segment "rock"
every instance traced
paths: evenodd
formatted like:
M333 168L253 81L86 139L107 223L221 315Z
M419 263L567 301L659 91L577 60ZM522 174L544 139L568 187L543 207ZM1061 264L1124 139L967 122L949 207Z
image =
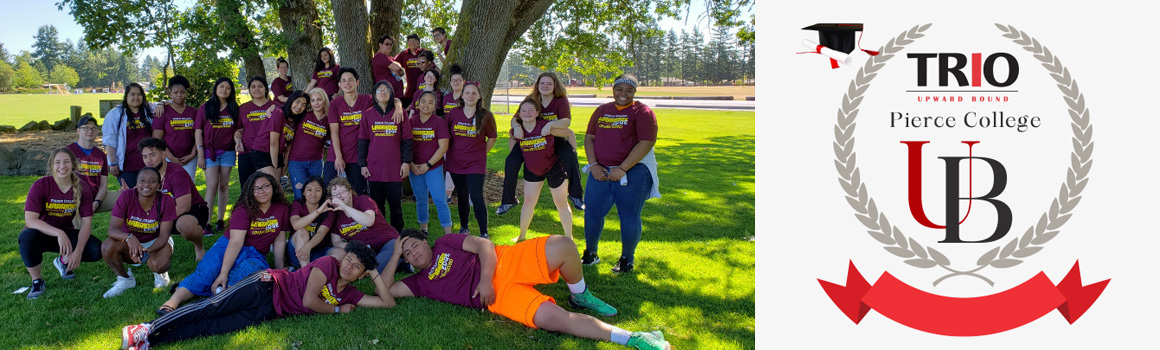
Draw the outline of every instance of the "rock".
M22 157L19 160L19 173L23 175L45 175L46 173L47 162L50 151L30 151L24 153Z
M34 121L30 121L22 127L17 130L20 131L33 131L38 130L38 123Z
M0 125L0 133L8 133L17 131L16 127L9 125Z
M53 124L51 128L56 131L60 131L65 130L68 125L69 124L74 123L68 119L64 119L53 123ZM75 130L75 125L74 128Z
M52 127L47 120L43 120L38 123L37 130L52 130Z

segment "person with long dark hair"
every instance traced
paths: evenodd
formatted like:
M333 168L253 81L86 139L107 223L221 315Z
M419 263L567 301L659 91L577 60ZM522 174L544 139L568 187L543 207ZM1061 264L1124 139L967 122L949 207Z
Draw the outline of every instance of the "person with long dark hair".
M60 256L52 260L62 279L73 279L77 275L73 272L81 262L93 262L101 259L101 240L92 236L93 191L87 189L76 173L77 159L67 148L60 148L53 151L47 163L47 175L35 181L30 188L24 204L24 229L19 233L18 240L19 251L25 267L33 280L26 299L35 299L45 292L46 284L41 274L41 265L44 252L59 252ZM80 228L74 228L73 216L80 216Z
M125 268L125 260L138 264L146 263L155 276L154 289L164 288L170 284L169 271L174 241L170 235L177 217L176 205L172 197L159 192L161 186L160 173L152 167L145 167L138 174L139 180L136 188L123 191L115 204L108 227L108 238L101 246L102 255L105 262L117 277L112 287L103 294L104 298L114 297L136 286L136 282L129 269Z
M327 100L336 99L341 96L338 84L340 79L339 72L342 67L338 65L333 56L333 52L328 47L324 47L319 50L310 82L303 91L310 91L316 87L322 88L326 92Z
M459 233L470 234L468 224L471 208L473 206L481 237L488 238L487 213L486 203L483 196L483 188L486 171L487 155L496 142L497 133L494 115L480 104L481 96L477 82L467 82L459 102L462 108L455 109L447 117L448 129L451 136L450 145L447 155L447 169L457 189L457 202L461 228Z
M404 90L405 71L398 61L397 63L391 55L394 49L395 39L387 34L385 34L379 37L378 44L378 49L372 59L371 64L373 81L377 82L385 80L390 84L395 95L401 95Z
M281 108L272 106L267 109L270 116L266 121L258 139L254 142L252 158L256 165L262 165L257 170L280 178L286 171L287 154L289 150L287 146L292 142L296 135L296 131L303 121L307 112L308 100L305 94L300 91L294 91L286 103L282 104Z
M143 87L136 83L130 83L126 87L121 104L109 110L104 117L105 122L102 129L105 152L109 158L108 163L110 175L117 177L130 188L134 187L136 180L136 173L144 166L135 145L141 140L152 136L154 113L154 107L147 101Z
M325 91L320 88L314 88L305 95L297 97L291 101L296 101L304 99L308 101L310 110L304 114L303 119L295 131L295 138L290 141L287 157L288 161L288 170L295 198L302 199L302 188L307 180L312 177L318 177L323 175L323 166L324 146L329 137L329 101L326 97Z
M289 95L294 89L292 79L288 74L289 69L288 62L283 58L279 57L276 61L276 69L279 75L270 82L270 89L276 102L280 104L288 102Z
M240 111L233 82L228 78L219 78L213 85L211 97L199 107L197 120L195 122L195 142L198 154L198 167L204 170L206 181L206 196L210 207L217 206L214 231L221 233L225 230L223 217L228 198L230 173L236 162L236 146L242 137L237 130ZM239 179L243 184L247 179ZM205 230L209 233L209 225Z
M449 78L450 92L443 95L439 108L442 109L442 115L446 115L456 108L460 108L458 101L461 97L466 77L463 68L458 64L453 64L449 69Z
M269 98L267 81L264 77L256 76L249 79L248 88L252 100L247 102L238 107L240 116L238 123L242 136L242 142L236 144L238 164L239 183L249 178L254 172L267 167L275 168L279 166L278 162L271 163L268 147L270 141L266 124L273 110L280 109L279 104ZM265 155L261 156L253 151L257 149L265 149ZM270 174L279 179L281 176L271 170Z
M544 181L548 182L553 201L556 207L565 236L572 239L573 217L567 198L567 188L568 176L562 166L560 159L556 154L554 142L560 142L555 138L567 136L569 132L561 119L549 121L542 117L542 110L537 102L529 98L521 102L518 109L519 127L524 136L518 138L514 136L515 130L511 131L513 135L509 140L509 149L513 152L521 152L525 161L524 170L524 202L520 218L520 233L516 241L525 240Z
M419 94L421 94L428 91L434 93L437 101L444 101L443 93L437 89L441 76L441 74L438 69L428 69L423 73L422 78L423 83L416 93L412 98L412 101L417 101ZM409 112L413 114L417 107L415 103L413 102L409 108ZM435 113L445 116L443 108L437 108Z
M428 92L420 95L418 102L418 114L408 119L411 128L413 157L412 157L410 182L415 196L417 217L421 230L427 233L429 217L428 194L434 202L441 226L446 234L452 233L452 219L444 190L444 156L449 146L449 134L446 121L435 113L437 101L433 92Z
M412 137L410 123L405 117L401 122L396 122L392 119L394 94L390 84L385 80L377 83L374 87L375 104L365 112L359 129L358 159L362 174L368 180L368 194L375 201L381 212L389 212L391 225L398 231L403 229L405 224L402 208L403 180L410 175L410 164L412 160Z
M254 272L269 268L265 255L273 251L275 268L284 269L285 238L292 227L289 220L290 207L276 179L266 173L257 173L247 180L231 214L230 230L210 248L193 273L180 282L172 295L156 312L161 315L175 310L182 302L196 296L207 296L221 293L226 287L236 284Z
M197 117L197 109L186 105L186 101L190 84L187 78L180 75L176 75L169 79L167 91L171 99L169 103L160 107L157 117L154 122L152 137L164 140L169 147L166 156L168 160L181 166L191 178L195 178L197 167L195 147L195 121Z
M327 251L331 246L330 230L334 216L330 214L332 207L327 203L328 199L327 193L321 177L315 176L307 180L302 190L303 196L292 203L290 217L294 232L287 244L288 252L287 256L292 266L298 268L326 255Z

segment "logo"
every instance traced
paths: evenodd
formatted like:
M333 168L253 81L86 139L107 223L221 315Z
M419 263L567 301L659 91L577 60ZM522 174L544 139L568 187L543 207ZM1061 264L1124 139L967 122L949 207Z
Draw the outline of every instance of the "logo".
M452 267L453 261L451 258L449 253L442 253L437 257L436 262L427 276L429 280L434 280L442 278L446 276Z
M930 282L936 291L940 283L952 277L970 277L994 289L995 283L989 276L992 270L1013 268L1029 261L1059 235L1077 207L1092 164L1091 118L1083 96L1071 74L1045 46L1012 26L996 24L1002 36L1031 53L1061 91L1069 114L1053 118L1009 115L1004 111L954 113L950 115L911 115L906 112L882 113L890 119L882 124L905 131L908 139L897 140L896 157L906 164L891 175L902 180L907 190L892 194L905 199L912 221L892 223L887 217L888 204L878 205L867 189L854 147L854 129L867 88L890 58L921 37L932 24L918 25L886 43L881 54L870 59L853 79L839 109L833 147L840 184L857 219L877 245L913 268L938 270L943 275ZM872 309L894 321L921 331L948 336L981 336L1016 329L1056 309L1070 323L1075 323L1095 302L1111 279L1083 286L1077 260L1057 285L1042 271L1014 287L976 297L950 297L918 289L885 271L874 283L867 282L850 261L845 286L817 279L823 290L849 319L857 324ZM1049 122L1066 124L1071 133L1070 161L1057 196L1038 200L1051 203L1044 211L1017 210L1012 205L1027 189L1011 184L1012 177L1043 168L1013 159L1017 152L992 146L994 142L951 137L979 134L993 140L1023 136ZM936 62L940 86L970 86L1008 87L1019 78L1019 63L1014 55L1000 52L987 55L946 53L928 54L906 54L918 68L917 86L927 86L927 67ZM1017 90L988 90L995 96L956 96L933 90L905 90L919 95L917 102L980 102L994 104L1010 103ZM932 217L925 208L924 189L941 188L943 210ZM930 159L945 175L924 188L923 163ZM982 247L974 262L953 259L942 251L966 250L973 247ZM1033 222L1022 234L1009 235L1017 219ZM977 108L981 104L940 104L942 109ZM939 153L924 157L925 147L939 147ZM965 145L961 151L946 152L953 143ZM898 224L916 229L909 237ZM925 246L919 242L933 237L942 238ZM1050 178L1052 173L1036 174L1036 180ZM922 97L931 91L941 94L934 98ZM915 139L915 128L923 129L922 137ZM1017 133L1007 134L1001 128L1016 129ZM1005 66L1005 76L996 72ZM954 90L971 94L975 90ZM950 131L961 124L968 127Z

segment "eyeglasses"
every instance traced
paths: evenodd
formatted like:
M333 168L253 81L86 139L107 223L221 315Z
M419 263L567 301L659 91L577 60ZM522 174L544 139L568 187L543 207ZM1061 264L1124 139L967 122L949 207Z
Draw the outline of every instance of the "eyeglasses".
M260 186L258 186L254 187L254 191L255 193L260 192L268 192L272 190L272 185L268 184Z
M420 64L424 64L428 62L427 60L418 60L417 63Z
M349 191L345 189L339 188L334 188L331 192L332 196L336 196L343 195L349 193Z
M86 132L92 132L100 130L96 127L90 126L82 126L84 127L80 127L79 129Z
M378 93L390 93L390 90L386 89L379 89L374 92Z

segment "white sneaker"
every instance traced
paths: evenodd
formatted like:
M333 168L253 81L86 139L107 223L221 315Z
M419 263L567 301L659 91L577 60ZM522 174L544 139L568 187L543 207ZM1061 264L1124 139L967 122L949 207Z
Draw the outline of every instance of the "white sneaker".
M169 277L168 272L161 273L154 273L155 280L154 287L156 289L162 289L170 285L171 281Z
M121 294L127 290L136 286L135 278L131 277L126 278L118 276L112 287L108 291L104 293L103 298L110 298Z
M66 266L60 258L57 258L52 260L54 266L60 273L61 279L72 279L76 277L75 273L72 271L66 271Z

